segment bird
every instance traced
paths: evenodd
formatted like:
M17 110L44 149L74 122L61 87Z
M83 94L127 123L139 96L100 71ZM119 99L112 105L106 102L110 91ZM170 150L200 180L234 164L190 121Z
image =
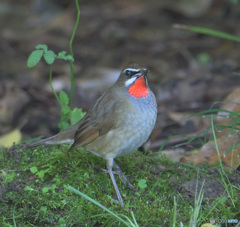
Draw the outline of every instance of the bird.
M139 148L142 144L146 142L154 128L157 116L157 104L155 96L149 87L147 77L148 69L140 66L135 63L127 65L121 72L116 82L99 97L81 120L69 128L49 138L40 141L33 144L33 147L44 144L51 144L68 143L72 144L68 151L70 152L78 147L82 147L86 150L106 160L107 171L109 174L118 198L118 201L123 207L124 203L115 179L113 170L113 166L117 169L116 173L118 173L121 180L126 181L131 189L133 186L129 183L114 159L123 156L130 154Z

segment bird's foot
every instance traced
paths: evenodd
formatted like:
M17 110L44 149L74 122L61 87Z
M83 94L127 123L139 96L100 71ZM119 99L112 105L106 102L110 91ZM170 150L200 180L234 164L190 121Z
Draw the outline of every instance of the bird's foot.
M116 175L117 173L122 182L126 185L132 190L136 191L135 187L134 187L123 173L121 169L117 164L118 163L114 162L114 165L117 170L116 173Z
M135 187L134 187L123 173L119 166L114 162L114 165L116 169L116 171L111 171L114 173L112 174L117 174L122 182L126 185L127 185L127 187L134 191L137 191ZM107 174L109 174L109 171L105 169L104 168L104 172Z
M113 173L118 175L121 181L126 185L132 190L136 191L135 187L133 186L127 178L122 172L123 171L118 172L120 171L113 171Z

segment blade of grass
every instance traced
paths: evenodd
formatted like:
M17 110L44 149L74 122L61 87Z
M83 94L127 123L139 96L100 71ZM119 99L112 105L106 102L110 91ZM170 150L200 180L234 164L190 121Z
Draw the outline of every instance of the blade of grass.
M198 167L191 165L193 164L185 163L181 163L181 165L191 168L195 169L204 173L207 173L210 172L204 169L201 169Z
M196 135L189 138L186 143L182 143L181 145L189 144L196 139L198 139L198 138L202 136L200 135L205 135L203 134L208 135L208 133L209 129L207 129L209 128L205 129L196 134Z
M164 141L160 148L159 148L158 152L161 152L166 145L167 145L170 140L181 137L181 135L176 135L168 137L165 141L164 139Z
M234 207L235 207L235 204L233 198L233 191L232 186L224 170L221 170L219 171L220 173L223 185L228 195L228 196L230 199ZM226 183L225 178L227 179L228 183L228 184ZM229 188L230 186L230 190L229 192Z
M214 128L213 117L211 117L211 124L213 136L216 149L220 164L221 169L223 170L223 166L219 150L216 137L215 129Z
M18 227L17 226L15 218L15 210L17 205L21 199L22 198L20 198L15 205L13 211L13 221L14 227Z
M225 198L224 193L223 193L220 198L219 198L212 203L211 205L211 209L210 210L205 217L205 219L210 215L216 210L218 205L220 204L218 203L221 203L223 198Z
M233 119L231 120L233 120L231 130L229 133L229 135L232 135L236 133L236 130L239 130L237 126L238 124L239 126L239 116Z
M131 210L130 212L134 222L135 226L138 227L139 226L137 222L133 211Z
M174 206L173 213L174 211L173 216L173 227L176 227L176 223L177 213L177 205L176 198L174 195Z
M219 160L221 169L220 170L221 178L225 189L232 202L233 206L235 207L235 206L234 202L232 198L232 193L231 193L230 193L228 189L228 185L225 180L223 176L223 173L227 179L231 189L231 192L233 191L232 190L231 184L229 180L224 171L223 165L222 162L220 155L219 149L218 146L215 132L214 127L213 120L213 116L211 119L211 124L213 135L215 145Z
M240 37L235 36L221 31L211 29L203 27L194 26L190 26L184 25L176 24L172 26L175 27L173 28L187 30L198 33L202 34L209 35L225 39L233 41L240 42Z
M225 156L230 152L234 152L236 145L240 144L240 141L239 141L235 143L225 152L224 156L225 154Z
M107 208L90 197L88 196L76 189L71 186L63 186L67 189L81 196L94 204L98 206L109 213L121 222L127 226L134 226L138 227L138 225L134 225L129 218L123 215L120 216L124 216L129 222L129 223L127 222L118 215L117 215Z
M192 114L187 118L190 118L201 115L209 113L213 113L212 114L216 112L225 112L230 114L234 112L228 110L222 109L208 109L210 110L206 110L193 114ZM215 115L221 116L223 115L219 115L217 114ZM210 116L212 115L207 115Z
M197 225L199 221L199 215L200 211L203 198L204 194L203 185L204 187L205 180L203 180L199 193L200 194L198 194L199 172L198 170L197 179L195 194L194 207L193 213L191 217L190 225L189 226L193 227L197 226Z

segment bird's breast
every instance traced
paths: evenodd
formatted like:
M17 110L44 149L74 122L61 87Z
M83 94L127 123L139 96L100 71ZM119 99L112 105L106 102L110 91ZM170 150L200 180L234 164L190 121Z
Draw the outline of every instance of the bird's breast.
M154 95L150 92L150 96L142 99L143 100L137 99L129 99L129 102L123 103L115 113L116 123L115 127L105 134L100 136L89 144L86 145L85 148L95 154L104 158L113 158L126 155L132 152L142 145L149 137L154 127L157 115L157 106Z

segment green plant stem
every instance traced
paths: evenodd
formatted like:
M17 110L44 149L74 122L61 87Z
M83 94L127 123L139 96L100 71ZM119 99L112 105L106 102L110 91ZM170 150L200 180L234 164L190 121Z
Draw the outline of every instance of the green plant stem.
M223 168L223 166L219 150L216 137L215 128L214 130L213 116L211 118L211 125L213 136L216 149L220 164L221 170L225 170Z
M53 93L58 101L60 103L61 103L60 100L60 99L57 94L52 85L52 65L50 65L49 78L49 84Z
M73 42L76 32L79 22L80 16L80 10L78 0L75 0L77 11L77 17L74 28L69 44L69 48L71 56L73 57L73 51L72 46ZM71 60L70 63L71 79L70 97L70 99L69 106L72 108L73 99L74 95L74 87L75 83L74 72L73 62Z

